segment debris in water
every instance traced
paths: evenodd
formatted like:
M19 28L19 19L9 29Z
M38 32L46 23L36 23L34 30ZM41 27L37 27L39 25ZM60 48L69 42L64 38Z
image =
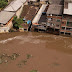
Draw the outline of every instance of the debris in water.
M16 60L17 57L21 55L20 54L14 53L12 55L8 55L4 53L1 55L0 56L0 64L4 63L2 62L7 63L9 58L9 60Z
M14 52L10 58L13 60L14 60L20 55L16 53L15 53Z
M20 63L16 65L20 66L18 67L21 67L23 65Z
M5 63L9 62L7 61L9 60L5 60Z
M1 65L3 61L1 60L3 59L0 59L0 63Z
M54 62L53 65L58 66L61 64Z
M24 60L22 62L25 66L27 62L27 60Z
M29 54L27 54L27 59L28 59L33 56Z

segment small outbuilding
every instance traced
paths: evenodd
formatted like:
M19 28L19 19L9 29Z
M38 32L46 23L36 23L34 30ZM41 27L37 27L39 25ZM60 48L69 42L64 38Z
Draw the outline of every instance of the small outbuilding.
M12 26L13 26L12 21L15 14L16 13L11 12L1 11L0 14L0 33L3 32L8 32L8 29L9 31Z

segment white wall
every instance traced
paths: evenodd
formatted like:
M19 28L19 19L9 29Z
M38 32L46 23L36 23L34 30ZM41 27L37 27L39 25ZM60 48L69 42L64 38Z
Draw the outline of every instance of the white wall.
M39 20L42 14L42 11L43 13L45 9L47 5L48 4L43 4L35 17L32 22L34 25L34 23L38 23Z
M20 16L22 12L24 5L21 6L21 7L16 13L17 18L20 18Z
M12 21L11 22L3 27L0 27L0 33L4 33L9 32L9 31L12 27L13 26Z
M72 3L68 3L68 9L64 9L64 14L67 14L72 15Z

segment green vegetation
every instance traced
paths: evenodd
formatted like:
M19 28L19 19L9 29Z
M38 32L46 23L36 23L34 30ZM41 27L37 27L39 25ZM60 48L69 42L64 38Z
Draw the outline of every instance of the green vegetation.
M12 60L16 60L19 56L19 54L17 53L13 53L12 55L4 54L6 53L0 55L0 64L5 63L7 63Z
M23 22L23 18L18 18L18 20L16 15L13 20L13 27L17 29L20 27L23 27L21 25Z
M27 59L28 59L33 56L29 54L27 54Z
M4 8L8 3L8 0L0 0L0 8Z
M32 72L39 72L36 70L31 70L33 71L29 71Z

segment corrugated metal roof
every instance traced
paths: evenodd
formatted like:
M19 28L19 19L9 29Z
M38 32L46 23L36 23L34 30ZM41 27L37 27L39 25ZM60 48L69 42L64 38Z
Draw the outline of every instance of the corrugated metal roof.
M72 15L72 3L68 3L68 9L64 8L64 14L67 14Z
M16 13L11 12L1 11L0 14L0 23L6 24L14 15Z
M13 1L3 10L8 11L17 11L23 4L24 2L25 4L26 0L15 0Z
M63 6L62 5L58 5L52 4L53 5L49 5L49 7L47 11L47 14L51 14L62 15L63 11Z

